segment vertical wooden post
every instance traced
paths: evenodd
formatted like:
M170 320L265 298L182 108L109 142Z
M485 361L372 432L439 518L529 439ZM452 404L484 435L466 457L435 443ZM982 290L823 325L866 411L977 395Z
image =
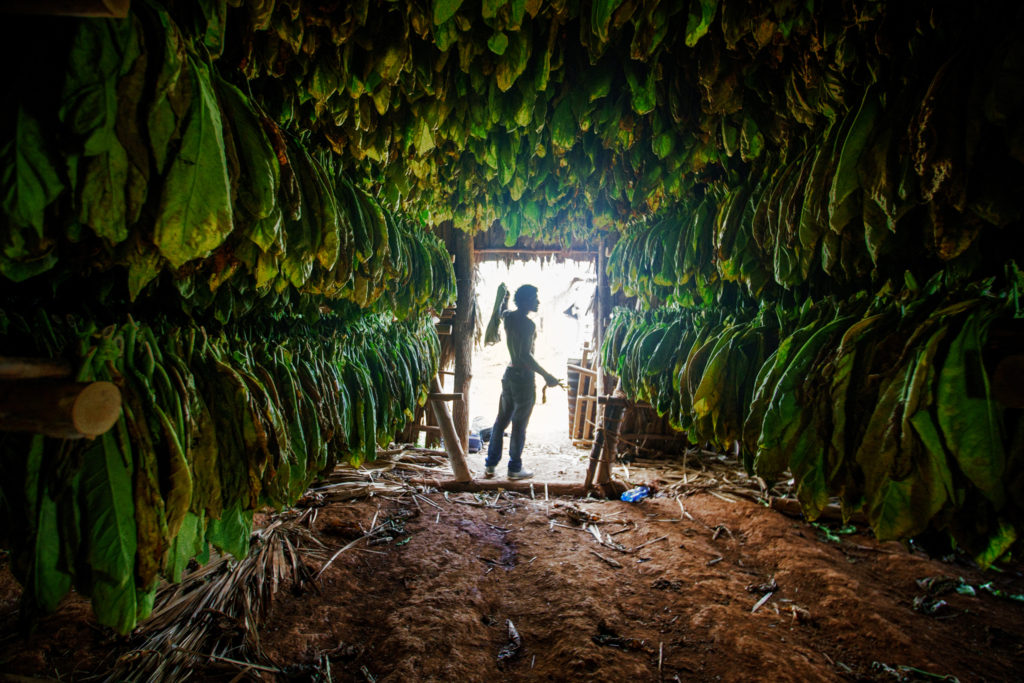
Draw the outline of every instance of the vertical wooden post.
M595 332L597 347L596 351L597 389L597 395L604 395L606 391L604 371L600 353L609 314L610 298L610 291L606 271L605 240L602 236L597 245L598 251L596 260L597 276L597 287L595 307Z
M597 255L594 260L594 266L597 270L597 285L594 291L594 343L596 347L594 351L594 368L597 372L597 376L594 380L597 384L597 395L599 396L604 393L604 375L601 362L601 344L604 340L604 303L601 296L601 276L604 271L604 238L597 241ZM598 411L599 416L603 411Z
M468 400L472 376L472 355L475 324L474 259L474 245L472 235L461 230L454 230L455 259L454 266L457 288L456 310L452 328L452 340L454 348L454 379L452 392L462 394L463 398L454 402L452 413L454 425L464 451L468 451L469 421L469 404Z

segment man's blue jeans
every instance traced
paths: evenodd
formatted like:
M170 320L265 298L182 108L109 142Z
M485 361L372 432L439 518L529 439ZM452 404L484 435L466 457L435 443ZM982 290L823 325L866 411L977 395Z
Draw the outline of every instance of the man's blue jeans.
M512 425L510 438L508 472L519 472L522 468L521 457L525 441L525 432L536 398L534 375L533 370L509 367L505 371L502 381L502 390L498 414L493 426L485 464L489 467L495 467L501 459L503 444L503 433L510 423Z

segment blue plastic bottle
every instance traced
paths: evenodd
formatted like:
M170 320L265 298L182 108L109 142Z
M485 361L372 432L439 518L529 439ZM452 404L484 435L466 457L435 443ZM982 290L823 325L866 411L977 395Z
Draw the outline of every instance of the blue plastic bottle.
M621 500L627 502L637 502L649 496L650 491L649 487L640 485L622 493L621 496Z

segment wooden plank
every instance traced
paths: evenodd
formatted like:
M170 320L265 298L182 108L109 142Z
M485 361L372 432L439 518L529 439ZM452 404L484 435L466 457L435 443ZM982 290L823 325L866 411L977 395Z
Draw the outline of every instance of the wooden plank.
M435 425L416 425L415 430L419 432L425 432L429 434L441 434L441 428Z
M528 494L532 491L543 495L546 486L549 494L557 496L564 496L581 497L585 494L584 485L580 483L533 481L531 480L511 480L503 479L477 480L461 482L448 479L426 478L408 479L409 484L416 486L427 486L450 492L474 492L504 490ZM604 493L609 497L618 497L627 487L620 482L611 482L610 486L604 487Z
M582 435L586 438L593 434L589 425L599 418L595 414L597 407L597 403L592 396L586 399L587 406L586 415L586 427Z
M428 393L428 400L451 401L462 400L464 395L460 392L455 392L453 393Z
M582 422L583 407L586 397L584 392L586 377L582 375L578 378L580 383L577 392L574 418L570 438L582 438Z
M593 369L571 364L567 364L567 368L578 372L582 375L585 375L589 377L596 377L598 373Z

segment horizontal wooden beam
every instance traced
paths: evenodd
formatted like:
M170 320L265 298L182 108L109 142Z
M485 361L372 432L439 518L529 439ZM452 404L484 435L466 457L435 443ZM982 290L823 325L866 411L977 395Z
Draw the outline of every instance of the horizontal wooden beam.
M649 402L634 402L625 397L615 396L603 395L597 397L599 405L620 406L631 406L635 408L654 408Z
M457 482L451 479L425 478L409 479L407 483L416 486L425 486L451 492L475 492L505 490L520 493L532 494L536 497L543 497L546 489L549 495L559 496L582 497L586 494L583 483L533 481L529 480L508 480L502 479L476 480L465 482ZM610 482L604 492L607 497L618 497L627 487L620 482Z
M414 428L420 432L424 432L432 434L440 434L441 432L440 427L431 425L418 425Z
M597 371L593 369L587 368L577 365L571 364L567 364L567 369L576 371L576 372L590 376L595 377L597 376Z
M59 360L13 357L0 357L0 380L36 379L43 378L62 378L71 377L72 369L68 363Z
M60 438L92 438L106 432L114 426L121 414L122 399L120 391L114 383L103 381L83 383L61 379L44 378L0 381L0 430L30 432Z
M428 393L428 399L431 400L450 401L463 400L463 395L460 391L456 393Z
M527 249L505 248L487 248L476 250L474 255L479 259L488 260L492 258L511 257L527 258L538 256L558 256L575 260L589 260L597 258L597 251L550 249Z

